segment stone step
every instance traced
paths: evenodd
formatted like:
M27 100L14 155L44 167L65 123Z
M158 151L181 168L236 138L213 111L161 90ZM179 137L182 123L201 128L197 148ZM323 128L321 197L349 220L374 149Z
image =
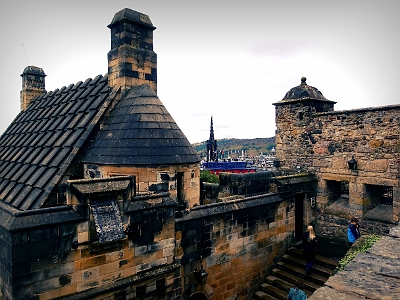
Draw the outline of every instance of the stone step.
M339 265L338 261L333 259L322 256L318 254L316 256L316 263L333 270ZM292 247L287 250L287 254L300 258L302 258L302 252L301 248L296 247Z
M282 261L295 266L305 269L305 260L291 255L285 255L282 257ZM319 265L319 261L317 259L315 263L313 266L313 272L317 273L328 278L334 271L334 269L332 269Z
M318 274L312 271L310 275L306 278L305 272L305 268L300 268L284 262L281 261L277 263L277 267L291 274L314 282L320 285L324 284L328 278L324 276Z
M278 298L274 297L273 296L268 294L263 291L260 290L255 293L253 298L256 300L278 300Z
M288 282L293 285L299 280L302 280L305 286L305 289L311 292L313 292L317 289L323 286L304 278L297 276L291 274L287 272L277 268L272 269L272 274L276 277L284 280Z
M322 256L317 254L315 263L309 276L305 276L305 263L299 243L299 245L289 248L286 253L275 266L271 273L266 279L266 283L264 283L260 286L260 290L255 293L252 300L259 300L263 299L268 300L277 300L275 299L287 300L287 296L290 290L295 284L299 280L303 281L304 285L304 290L309 298L315 290L323 286L331 274L333 274L338 265L338 261L328 258Z
M272 275L271 275L266 278L267 283L288 293L289 293L290 289L295 285L282 279L276 277ZM308 297L312 296L312 292L306 289L304 290Z
M287 300L287 298L288 292L280 290L280 289L271 285L267 283L263 283L262 285L261 283L261 290L267 294L275 297L278 299L283 300Z
M289 292L290 288L293 287L293 284L277 277L272 275L270 275L266 278L266 282L271 285L275 287L279 288L287 292Z

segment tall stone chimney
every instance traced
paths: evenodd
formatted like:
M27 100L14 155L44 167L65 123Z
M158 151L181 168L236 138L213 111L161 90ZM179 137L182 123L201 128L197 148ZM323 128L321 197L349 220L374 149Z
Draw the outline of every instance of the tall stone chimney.
M110 87L121 86L124 91L132 86L148 83L153 90L157 93L157 56L153 49L153 32L155 28L152 24L150 18L146 15L126 8L116 13L112 21L108 26L111 30L111 49L108 54L108 81Z
M46 93L45 86L45 77L46 75L43 70L44 69L33 66L26 67L21 75L22 79L22 89L20 93L20 100L21 110L26 110L30 103L35 97L40 95Z

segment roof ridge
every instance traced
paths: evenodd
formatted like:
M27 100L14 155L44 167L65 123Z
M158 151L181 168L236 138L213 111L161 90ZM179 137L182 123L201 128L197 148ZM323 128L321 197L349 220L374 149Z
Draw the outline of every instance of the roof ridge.
M87 85L91 85L96 84L101 81L108 77L108 74L102 75L103 74L99 74L94 77L95 78L89 77L87 78L83 81L77 81L74 85L74 83L69 84L67 88L65 85L60 88L55 88L55 89L51 91L47 91L45 94L41 95L42 97L45 95L52 93L54 93L54 94L58 92L63 93L67 92L70 88L75 87L79 84L79 87L77 88L81 88ZM82 84L83 82L83 86Z

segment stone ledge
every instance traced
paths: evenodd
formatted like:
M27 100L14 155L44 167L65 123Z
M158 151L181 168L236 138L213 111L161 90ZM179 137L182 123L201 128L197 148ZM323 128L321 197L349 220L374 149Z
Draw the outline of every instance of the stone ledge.
M399 259L400 248L399 227L396 227L391 230L391 236L384 236L372 246L370 250L364 253L358 253L352 262L350 262L343 271L340 271L328 279L325 286L315 291L309 300L325 299L345 300L368 299L399 299L400 291L400 264Z

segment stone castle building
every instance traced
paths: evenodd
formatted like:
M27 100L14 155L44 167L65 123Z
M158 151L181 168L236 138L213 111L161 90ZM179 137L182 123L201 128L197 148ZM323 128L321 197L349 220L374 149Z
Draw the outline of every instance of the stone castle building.
M383 222L389 227L399 222L400 204L399 200L400 192L399 182L400 174L400 146L399 137L400 105L370 108L365 108L343 111L334 111L334 102L326 99L318 89L308 85L304 76L300 85L290 89L282 100L274 104L276 108L276 156L282 170L295 170L315 174L317 178L317 185L315 190L310 192L308 198L316 205L316 213L312 218L319 218L318 223L324 235L338 237L346 231L332 232L336 226L329 226L330 222L341 224L352 216L362 219L366 222L367 227L374 226L373 222L369 225L367 220Z
M155 28L147 15L128 9L116 13L110 24L111 36L111 49L108 54L108 73L49 92L45 89L45 72L40 68L31 65L22 72L21 111L0 138L0 286L2 299L250 299L284 251L300 238L306 224L313 223L321 235L337 237L338 242L346 238L340 234L350 214L361 218L367 231L384 233L399 221L399 144L398 140L399 106L374 108L337 112L333 110L334 102L325 99L318 90L307 85L305 81L288 92L284 99L276 103L276 156L280 165L275 173L220 174L220 185L200 185L200 159L157 95L157 57L153 49L153 32ZM200 205L200 192L208 199Z

